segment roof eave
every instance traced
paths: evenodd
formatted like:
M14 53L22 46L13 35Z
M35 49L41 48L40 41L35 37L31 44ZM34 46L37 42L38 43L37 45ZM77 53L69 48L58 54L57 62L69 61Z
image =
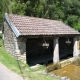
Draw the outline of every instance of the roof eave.
M13 31L17 38L18 37L21 35L17 28L13 25L12 24L9 19L7 15L7 13L5 13L5 18L7 22Z

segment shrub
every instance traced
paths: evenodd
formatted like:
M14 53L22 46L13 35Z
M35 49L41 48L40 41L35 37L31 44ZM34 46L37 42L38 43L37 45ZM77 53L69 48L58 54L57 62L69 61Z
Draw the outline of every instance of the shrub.
M57 63L56 63L48 67L47 68L47 72L49 72L53 70L56 70L61 68L61 64Z
M2 39L2 34L0 34L0 39Z
M2 39L0 39L0 47L2 47L3 46Z

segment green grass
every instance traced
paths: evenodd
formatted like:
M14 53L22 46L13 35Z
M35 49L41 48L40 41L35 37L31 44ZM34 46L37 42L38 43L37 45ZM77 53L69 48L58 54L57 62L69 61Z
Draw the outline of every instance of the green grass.
M20 73L19 67L16 60L13 58L15 57L13 57L4 50L4 47L1 47L0 50L0 62L5 65L10 69L13 71L18 72L16 73Z
M32 80L58 80L59 78L60 77L53 78L49 76L42 75L38 73L39 74L33 74L33 73L27 76Z
M28 80L57 80L58 78L59 77L53 78L49 76L46 76L36 72L39 71L46 69L45 68L44 66L41 66L37 68L33 69L28 66L28 65L23 63L23 62L15 60L15 58L6 52L3 46L1 38L0 39L0 44L1 42L0 51L0 62L10 69L11 70L21 75L23 75L28 78L30 79Z

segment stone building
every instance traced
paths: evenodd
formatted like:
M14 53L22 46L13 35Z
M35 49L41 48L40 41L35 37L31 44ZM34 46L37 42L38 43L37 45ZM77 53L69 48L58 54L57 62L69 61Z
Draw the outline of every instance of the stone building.
M26 63L32 63L32 64L36 63L40 63L46 61L51 61L51 60L56 63L57 62L58 62L62 59L64 58L65 59L69 56L74 57L78 57L79 55L78 41L78 37L80 34L80 33L69 26L65 25L63 22L54 20L39 18L26 16L22 16L18 15L10 14L5 13L4 21L3 30L2 29L3 35L4 45L7 52L14 56L18 59L24 61Z

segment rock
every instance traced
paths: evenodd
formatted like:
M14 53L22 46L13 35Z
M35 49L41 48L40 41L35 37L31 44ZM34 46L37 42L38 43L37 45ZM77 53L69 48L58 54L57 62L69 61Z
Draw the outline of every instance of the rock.
M70 80L70 79L66 77L62 77L58 80Z
M69 80L71 79L66 79Z
M52 77L56 77L56 75L54 74L49 75Z
M66 80L68 78L66 77L61 77L61 80Z

